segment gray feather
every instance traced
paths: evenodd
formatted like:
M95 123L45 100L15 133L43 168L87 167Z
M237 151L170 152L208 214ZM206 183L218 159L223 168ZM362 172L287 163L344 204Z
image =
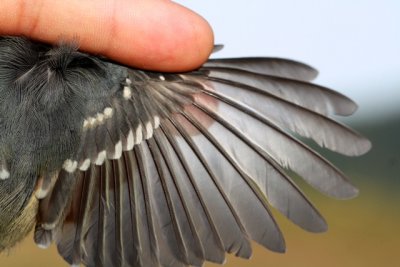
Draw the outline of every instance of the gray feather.
M301 80L306 81L310 81L316 78L318 74L317 70L303 63L291 60L278 58L259 58L255 57L253 58L231 58L215 59L211 59L204 64L204 67L212 67L226 69L232 69L243 70L260 74L275 76L285 78Z
M40 200L35 238L38 245L46 246L54 240L62 257L70 264L92 266L161 266L165 267L202 266L205 261L224 263L226 252L245 258L251 257L253 240L274 251L282 252L286 249L283 236L270 211L274 207L299 226L311 232L326 231L326 222L292 180L288 171L293 171L318 190L332 197L347 198L357 195L357 190L339 170L297 138L297 134L313 140L322 147L350 156L363 155L371 146L367 139L329 117L331 113L346 116L356 111L356 103L333 90L308 82L316 77L317 71L308 65L290 60L273 58L211 59L200 69L186 73L158 73L129 68L106 59L79 52L75 45L65 44L54 47L15 37L0 37L0 125L5 131L0 137L0 172L5 181L0 181L0 193L20 189L22 183L12 182L14 177L29 177L27 192L34 192L36 181ZM14 217L9 208L10 198L8 194L0 204L1 211L6 211L9 218Z
M350 115L354 113L357 107L355 103L345 96L337 92L321 86L311 83L268 75L262 75L245 71L233 69L211 68L203 68L209 71L208 76L213 79L228 81L234 84L236 83L246 85L263 91L298 105L325 115L328 115L332 112L338 115Z
M277 209L295 223L308 231L321 232L327 229L326 222L287 174L285 170L293 170L320 191L338 198L352 198L357 192L344 175L328 162L293 136L293 132L312 138L321 145L347 155L359 155L369 149L369 142L353 131L326 117L331 112L347 116L357 109L351 100L329 89L302 81L311 79L313 70L305 65L283 60L272 60L270 68L260 74L255 63L260 60L260 65L269 64L269 59L246 59L235 68L236 61L213 61L198 72L176 75L128 71L129 94L115 94L110 106L114 112L113 119L93 129L98 132L105 131L111 136L105 139L113 145L120 140L126 145L129 132L140 128L141 142L133 147L134 152L127 150L115 163L107 161L102 167L115 185L103 200L114 208L107 211L115 214L108 224L116 229L99 228L105 223L101 220L102 207L98 211L100 218L94 225L100 229L96 237L93 231L87 237L102 238L100 245L114 244L108 248L114 253L114 263L107 249L88 253L98 255L97 265L128 263L134 266L147 266L151 258L153 266L201 266L204 260L224 263L224 251L246 258L251 256L250 240L254 240L273 251L285 251L285 245L282 235L269 210L269 205ZM129 231L138 241L131 252L125 248L133 242L125 237ZM139 207L126 216L124 206ZM122 193L117 188L129 186L130 194ZM155 116L160 119L160 128L154 121ZM235 196L240 196L248 200L244 202ZM301 74L295 76L296 68ZM112 153L112 149L107 149L107 154ZM83 245L85 249L92 241ZM291 66L285 73L285 66Z

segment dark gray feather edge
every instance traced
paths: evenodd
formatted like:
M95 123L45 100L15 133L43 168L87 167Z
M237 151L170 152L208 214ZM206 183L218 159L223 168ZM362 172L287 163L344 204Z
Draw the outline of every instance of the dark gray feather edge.
M267 240L266 243L261 241L258 236L248 236L248 232L252 230L247 228L243 224L242 220L245 219L240 217L237 213L235 208L231 207L232 210L235 211L235 216L236 220L240 222L240 225L244 235L254 240L256 240L273 251L282 252L285 250L285 244L284 246L283 236L280 231L278 226L274 220L272 215L269 210L268 206L263 195L261 195L259 190L251 179L251 177L248 177L240 168L236 163L216 140L199 121L190 114L186 113L182 114L188 121L200 131L202 135L206 137L208 140L221 154L231 165L238 173L241 176L235 179L242 178L245 184L249 187L250 191L254 194L265 210L265 214L271 218L274 228L274 230L278 236L278 242L273 244L267 241L277 241L275 240ZM222 191L227 202L230 203L229 197L225 193L220 184L219 186ZM211 173L213 171L210 169ZM217 181L217 179L214 180Z
M243 236L243 240L240 242L244 242L245 246L237 247L225 244L225 250L229 253L236 253L237 256L246 257L250 257L251 253L250 244L243 225L242 224L238 215L229 200L222 187L216 178L212 170L207 161L204 157L200 151L198 146L192 140L190 135L185 128L185 127L175 120L169 119L193 151L203 167L206 171L212 182L214 184L227 207L230 213L233 217L235 222L240 230L241 236ZM243 251L239 249L246 247Z
M288 194L296 194L300 200L304 202L312 212L314 214L311 219L317 218L314 223L310 223L310 221L303 223L296 218L287 213L280 207L280 203L275 202L269 195L265 189L260 187L260 184L257 183L257 178L253 177L248 174L242 174L248 176L251 180L249 181L255 183L259 190L261 190L270 202L271 205L281 211L282 215L283 214L296 224L306 230L313 232L321 232L326 231L327 227L325 220L323 218L312 204L302 192L294 183L290 177L285 173L282 167L272 158L261 152L257 145L248 138L235 129L229 124L224 119L214 112L208 109L200 104L197 104L198 108L213 118L239 138L243 142L250 147L265 160L265 163L271 165L276 171L279 175L281 179L285 181L288 186L289 191ZM242 173L247 173L239 166L236 167L240 169ZM293 140L295 143L296 141L294 138ZM267 180L267 177L263 178Z
M206 169L207 174L215 185L219 193L222 197L228 208L228 209L235 219L236 223L240 226L241 231L243 231L243 227L240 222L237 215L226 196L221 186L217 181L212 171L208 165L207 160L203 157L199 151L198 147L193 143L190 136L187 132L184 127L175 120L171 118L168 118L174 127L180 134L193 151L196 158L200 161L202 166ZM158 92L161 94L155 94L155 100L160 101L163 103L171 101L173 104L175 100L172 95L166 95L165 92ZM235 251L233 247L227 246L224 249L231 253ZM249 244L245 246L249 248ZM247 253L241 256L244 257ZM250 255L248 254L247 258ZM162 125L164 125L164 121Z
M174 228L167 201L165 198L165 193L162 187L159 175L155 161L148 141L143 141L138 147L138 151L142 160L145 173L148 179L147 184L149 196L149 205L152 209L152 215L154 215L154 227L157 238L159 251L160 251L160 262L161 266L186 266L181 258L179 244L179 240L176 235ZM161 200L157 199L161 197ZM137 154L138 158L139 154Z
M223 196L224 194L224 198L227 200L225 201L230 201L227 198L227 197L223 191L222 187L219 184L218 188L220 188L220 191ZM283 249L281 248L275 248L270 246L270 249L277 250L279 251ZM207 132L202 131L202 134L208 136L208 138L212 138L205 133ZM218 183L214 177L214 183ZM241 221L240 220L236 214L236 216L237 220ZM210 173L212 173L212 171L208 167ZM204 158L205 163L203 164L207 164L205 159ZM214 146L216 145L215 141L214 143L213 141ZM256 191L253 187L253 192ZM185 116L188 114L183 114L183 116ZM231 210L234 210L232 207ZM261 199L260 197L259 195L259 199ZM242 225L242 228L244 231L243 227ZM188 140L185 141L189 142ZM192 123L194 122L192 121L191 121ZM199 127L198 124L197 127ZM198 149L200 148L195 148ZM193 146L195 146L194 144ZM211 174L210 175L211 177Z
M79 173L76 178L77 180L77 184L76 189L80 191L74 191L74 196L71 205L71 210L62 227L57 235L58 236L56 240L58 252L70 265L80 265L82 256L81 252L82 238L82 231L85 225L84 219L89 202L90 188L88 184L93 182L90 178L88 181L88 176L90 176L91 172L87 172L85 173Z
M149 228L148 230L150 246L150 251L152 258L156 262L154 262L157 266L161 266L161 261L160 249L158 245L158 239L155 228L154 221L154 212L153 208L151 204L151 196L149 190L148 181L149 179L146 174L143 157L142 158L141 146L134 146L134 153L140 175L140 187L142 187L145 206L145 209L147 224Z
M316 78L318 74L318 71L312 67L306 64L297 61L286 59L281 58L263 57L244 57L240 58L224 58L210 59L203 65L204 67L225 68L230 68L235 69L244 70L255 73L271 75L286 78L290 78L299 80L310 81Z
M194 223L184 198L182 190L177 180L176 174L176 170L173 169L174 165L171 161L169 156L169 152L166 147L168 143L165 136L163 135L162 131L159 130L155 132L154 139L159 150L161 156L164 160L164 164L170 173L171 179L171 183L176 191L180 201L179 202L182 206L183 211L187 221L190 232L188 237L184 238L185 243L191 242L187 245L186 250L188 250L188 254L195 254L191 256L200 259L200 262L192 261L188 261L189 264L194 265L202 265L204 261L204 250L200 243L200 239L194 225ZM182 221L181 220L181 224L186 222Z
M308 178L310 174L302 176L309 183L317 189L322 192L333 197L340 198L349 198L354 197L357 193L356 189L348 180L340 170L339 170L316 152L292 136L287 133L279 127L275 125L269 121L264 117L250 110L235 102L233 102L226 98L214 95L214 93L207 92L205 93L210 94L216 96L219 100L224 102L245 113L259 120L267 126L274 130L281 135L285 137L288 141L295 145L298 145L300 150L301 149L310 156L315 158L314 164L325 165L324 168L330 171L332 175L338 178L339 181L341 181L341 185L337 185L343 189L339 191L329 188L325 188L321 187ZM213 117L218 120L218 115L213 111ZM236 130L230 126L230 131L234 132ZM253 149L257 149L254 145L259 145L254 143L253 148ZM196 105L205 105L197 102ZM298 170L292 165L294 171ZM225 123L226 127L228 127L228 123ZM264 155L269 153L267 150ZM244 136L242 134L243 138L249 138ZM289 153L288 157L292 156ZM223 120L220 117L219 120ZM301 171L299 174L303 174ZM325 177L328 179L330 177ZM251 136L251 133L248 134Z
M164 169L161 162L161 156L154 142L154 137L148 141L148 146L153 159L155 164L156 169L165 199L165 202L167 206L168 215L172 222L172 226L176 241L177 241L177 248L176 255L178 260L185 264L189 265L189 260L187 250L184 243L182 235L181 230L178 223L174 205L173 205L169 190L166 184L166 175L167 170Z
M338 92L326 87L305 81L279 77L271 75L261 74L251 72L243 70L228 68L222 68L204 67L200 70L204 70L209 80L217 79L228 81L232 83L238 83L254 87L263 91L266 91L276 96L314 111L320 112L325 115L329 114L328 105L331 105L334 113L338 115L347 116L353 114L357 109L357 105L348 97ZM305 95L300 96L296 95L289 95L292 90ZM318 107L324 106L323 112L318 111ZM318 97L318 102L314 101L310 102L314 97ZM277 85L280 88L273 88Z
M231 212L243 232L245 228L241 224L237 214L236 213L230 203L221 186L214 177L214 174L210 168L207 162L207 159L204 158L199 151L199 148L191 141L191 137L188 133L184 126L177 121L172 118L170 118L170 120L176 128L185 139L185 141L189 144L195 153L197 158L201 161L203 166L206 168L207 172L212 179L214 183L223 197ZM164 92L161 92L165 98L170 100L173 104L175 102L173 98L172 99L170 95L163 94ZM187 116L187 115L189 115L182 111L181 115L190 121Z
M317 163L319 162L324 165L331 170L331 173L340 178L343 182L342 187L344 184L348 184L349 190L346 191L348 192L341 190L342 193L336 194L341 191L330 191L329 189L325 190L317 185L319 184L313 184L317 189L329 195L340 198L347 198L352 197L356 194L357 190L352 186L341 172L331 164L325 160L319 155L297 140L278 127L273 124L264 117L235 102L225 98L219 95L216 95L214 91L206 90L206 94L213 96L217 101L223 101L246 113L255 118L256 118L277 131L281 134L285 136L289 141L302 147L307 152L317 159ZM171 98L171 96L164 95L164 102L166 98ZM170 100L171 104L174 103L174 99Z
M313 134L311 137L306 136L304 137L313 138L319 145L348 156L357 156L365 153L371 148L371 142L356 132L344 125L328 117L295 104L288 101L267 93L256 88L246 85L218 79L213 81L218 83L225 84L251 92L256 92L266 96L267 97L278 104L283 105L289 108L296 109L297 112L313 120L319 119L328 124L331 129L335 129L350 134L355 141L349 146L337 147L333 147L339 143L337 141L333 144L326 143L322 140L317 139ZM208 86L204 86L204 89L215 96L221 97L237 103L242 103L249 111L255 108L244 104L240 99L233 99L221 93L217 92ZM299 134L304 136L305 133L299 131L287 124L286 127ZM326 135L332 138L339 138L336 135L326 131ZM266 114L262 115L269 120ZM287 121L282 121L281 124L289 122ZM297 115L296 112L292 112L293 115Z
M212 239L214 240L212 249L210 251L210 246L206 247L203 247L205 258L206 260L218 263L223 263L225 259L225 251L220 237L217 230L214 222L206 205L199 189L194 180L193 175L188 166L188 162L184 156L184 154L177 144L171 132L171 127L174 127L169 122L165 121L160 127L160 131L162 131L169 143L173 152L178 159L180 163L181 163L189 184L193 189L196 195L201 207L201 209L204 213L212 234ZM171 160L168 156L167 160Z

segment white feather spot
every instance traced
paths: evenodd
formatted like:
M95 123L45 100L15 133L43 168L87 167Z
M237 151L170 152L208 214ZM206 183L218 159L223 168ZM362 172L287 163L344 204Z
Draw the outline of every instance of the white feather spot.
M165 77L163 75L159 75L159 79L163 81L165 81Z
M121 157L122 153L122 142L120 141L119 140L115 146L115 151L111 158L112 159L119 159Z
M137 144L141 143L143 137L142 132L142 126L140 123L137 129L136 128L135 139L135 144Z
M76 170L77 166L77 161L74 161L70 159L68 159L64 162L63 167L63 169L70 173L74 172Z
M127 137L127 141L126 150L132 150L134 146L134 138L132 130L130 130Z
M56 223L54 222L52 223L45 223L41 224L41 227L45 230L52 230L56 227Z
M3 169L0 170L0 179L3 180L8 179L10 176L10 174L8 170L3 168Z
M84 171L86 171L90 166L90 159L85 159L81 164L79 167L79 170Z
M155 129L159 127L160 124L160 120L159 116L155 116L154 119L154 127Z
M49 191L50 188L44 189L42 187L38 189L35 193L35 197L40 200L40 199L44 199L47 195Z
M85 128L85 129L89 127L89 123L87 119L85 119L83 123L83 128Z
M105 118L104 114L100 113L97 113L96 118L97 123L102 124L104 120L104 116Z
M94 127L96 124L97 120L95 118L91 117L87 120L89 120L89 125L90 127Z
M49 185L47 188L43 186L44 180L43 176L42 178L41 176L37 182L38 189L35 192L35 197L40 200L40 199L44 199L47 195L51 187Z
M48 249L51 244L50 242L46 243L36 243L37 247L40 249Z
M123 90L123 97L127 100L129 100L131 98L132 92L131 94L131 89L127 86L125 86Z
M146 125L146 136L145 138L146 140L152 137L153 133L153 128L151 124L151 122L147 122Z
M104 112L103 112L106 119L109 118L111 118L113 114L113 109L109 107L108 107L104 109Z
M102 165L104 162L106 158L106 151L104 150L100 152L97 157L95 161L95 164L98 165Z
M108 107L104 109L103 113L97 113L95 117L89 117L85 119L83 123L83 127L84 129L96 127L96 126L101 124L103 123L105 119L111 118L113 114L113 109L110 107Z
M128 78L126 78L126 84L128 85L132 84L132 81Z

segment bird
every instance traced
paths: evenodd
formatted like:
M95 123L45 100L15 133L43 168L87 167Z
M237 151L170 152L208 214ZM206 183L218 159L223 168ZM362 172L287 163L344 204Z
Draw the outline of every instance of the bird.
M64 41L51 45L20 36L0 36L0 251L10 250L33 230L35 244L44 249L55 243L61 257L72 266L162 266L166 267L201 266L206 262L224 263L227 252L246 259L252 255L251 241L254 241L275 252L285 252L284 238L270 210L276 209L294 223L309 232L325 232L328 224L292 178L296 174L319 192L338 199L348 199L356 196L358 191L345 174L304 142L303 138L310 139L323 148L348 156L360 156L372 148L369 140L343 124L333 119L331 115L348 116L356 111L357 105L349 98L335 91L312 82L319 72L304 63L282 58L252 57L210 59L196 70L179 73L165 73L128 67L101 56L81 52L77 41ZM222 46L216 45L214 51L220 50Z

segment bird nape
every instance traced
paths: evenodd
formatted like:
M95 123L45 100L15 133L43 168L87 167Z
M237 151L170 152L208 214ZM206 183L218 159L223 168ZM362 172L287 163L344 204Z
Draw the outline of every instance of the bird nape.
M347 156L359 156L369 151L370 142L352 130L330 118L330 114L349 116L358 108L350 99L330 89L311 83L317 74L316 70L302 63L280 58L253 58L211 59L198 69L184 73L165 73L140 70L118 64L104 58L80 52L76 45L68 43L52 46L36 42L23 37L0 37L0 249L7 249L13 246L34 227L34 240L40 248L56 243L61 256L71 265L102 266L201 266L206 260L223 264L226 252L245 258L250 258L252 240L273 251L282 252L286 249L283 237L269 209L275 208L300 227L311 232L325 231L327 227L324 219L292 180L290 174L295 173L320 192L339 199L353 198L358 192L341 171L298 139L298 135L311 139L321 146Z

